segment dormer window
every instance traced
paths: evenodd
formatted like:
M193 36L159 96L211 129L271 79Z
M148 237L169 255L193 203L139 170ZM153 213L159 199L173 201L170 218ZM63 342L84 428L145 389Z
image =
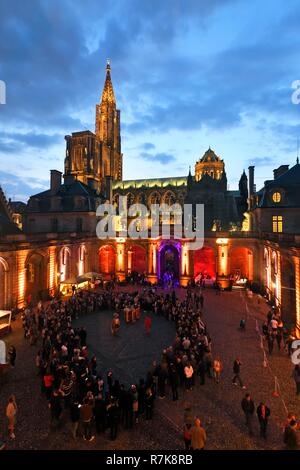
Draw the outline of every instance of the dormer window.
M276 203L276 204L281 202L282 197L280 192L277 191L273 193L272 198L273 202Z

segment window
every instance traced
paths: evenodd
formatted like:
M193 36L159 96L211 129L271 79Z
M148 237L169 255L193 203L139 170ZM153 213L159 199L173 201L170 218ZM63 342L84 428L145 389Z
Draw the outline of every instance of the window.
M55 219L51 219L51 231L53 232L57 232L58 230L58 219L54 218Z
M82 233L83 227L83 222L82 218L77 218L76 221L76 232L80 233L81 231Z
M281 196L280 192L274 192L272 196L273 202L275 203L279 203L281 200Z
M273 219L273 233L282 233L283 231L283 217L281 216L273 216L272 221Z

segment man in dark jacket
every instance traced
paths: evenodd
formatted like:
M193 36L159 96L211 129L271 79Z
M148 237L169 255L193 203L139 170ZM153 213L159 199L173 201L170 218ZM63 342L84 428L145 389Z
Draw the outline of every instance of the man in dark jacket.
M266 403L261 402L259 406L257 408L257 414L260 427L260 436L266 439L267 437L266 432L267 434L268 417L269 419L270 413L270 409L264 404Z
M110 436L111 440L115 440L117 436L118 427L120 414L118 404L114 397L111 397L111 402L108 404L107 409L109 421L110 431Z
M176 367L174 363L171 363L169 369L169 378L172 391L172 395L173 401L179 400L178 399L178 390L179 378L177 372Z
M105 401L100 393L95 399L94 409L94 413L96 428L97 434L101 434L100 433L105 431L106 425L106 406Z
M242 388L244 389L246 388L243 384L242 380L240 376L240 368L242 364L239 358L236 358L235 362L234 360L233 368L234 378L233 376L232 383L235 385L237 385L237 380Z
M255 406L253 401L249 393L247 393L243 399L241 403L241 406L246 418L246 427L247 425L249 431L249 435L252 436L253 434L252 424L253 416L255 410Z
M72 435L74 439L75 440L76 440L80 417L80 405L77 399L70 402L70 417L72 429Z

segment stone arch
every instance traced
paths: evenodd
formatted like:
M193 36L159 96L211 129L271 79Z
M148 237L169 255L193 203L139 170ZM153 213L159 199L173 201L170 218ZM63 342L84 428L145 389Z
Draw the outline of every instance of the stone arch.
M134 194L131 192L130 192L126 194L127 200L127 206L129 207L135 203L135 199L136 199Z
M230 274L234 282L236 282L240 279L246 279L252 282L253 278L253 250L246 247L240 246L236 246L231 248L230 253Z
M206 246L202 248L194 251L194 277L197 282L202 276L205 279L209 279L216 280L216 255L215 250L211 247Z
M167 205L171 206L176 203L176 197L173 191L168 190L168 191L165 192L163 196L163 203L167 204Z
M296 321L296 285L295 266L293 260L287 256L281 256L281 283L280 281L281 293L282 317L288 323L293 325Z
M4 258L0 257L0 309L4 309L8 308L9 298L9 267L8 263Z
M47 261L45 255L38 252L33 252L28 255L25 263L26 277L26 296L25 296L27 303L35 303L40 300L45 300L47 297Z
M60 278L61 282L63 282L71 278L72 273L71 270L71 251L69 247L65 246L61 248L59 255Z
M158 191L154 191L150 193L148 201L149 207L152 204L160 204L161 202L161 196L159 192Z
M78 248L78 275L80 276L88 271L87 266L87 249L85 245L84 244L80 244Z
M101 274L107 275L111 275L115 273L115 251L114 247L110 244L108 244L100 247L99 252L99 270Z
M146 250L143 246L135 244L130 247L128 251L128 260L130 257L129 265L130 263L129 269L132 273L133 272L140 274L146 273L147 268L146 261Z

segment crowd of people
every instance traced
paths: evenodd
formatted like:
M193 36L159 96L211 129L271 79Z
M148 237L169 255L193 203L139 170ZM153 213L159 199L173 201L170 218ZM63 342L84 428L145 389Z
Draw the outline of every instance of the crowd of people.
M41 391L47 399L51 415L51 426L55 428L61 426L67 413L70 419L73 439L80 436L89 441L93 440L96 432L100 434L109 429L111 439L116 439L120 426L130 430L141 419L152 420L155 398L164 399L169 391L173 400L178 400L181 386L188 391L194 387L196 374L200 374L201 384L205 384L205 376L214 376L218 383L220 376L220 361L212 362L211 341L201 314L204 301L203 295L188 290L184 300L178 299L174 291L170 294L157 293L156 289L145 287L141 290L132 293L111 290L98 292L88 291L75 292L67 302L54 300L46 304L39 303L37 308L26 308L23 317L24 335L31 343L41 345L36 357L37 374L41 377ZM141 311L152 312L174 322L176 333L174 343L163 351L159 360L153 361L145 377L139 378L132 384L122 384L111 370L107 372L99 370L96 357L89 354L87 343L87 332L84 327L74 328L72 321L82 315L102 310L110 310L127 323L138 321L141 315ZM197 447L206 440L194 437L205 434L197 416L191 426L193 437L190 444ZM149 335L149 326L150 314L145 314L145 328Z
M70 422L70 435L75 439L94 440L96 434L108 434L112 440L116 439L120 429L133 429L141 419L149 421L153 416L156 399L162 400L169 396L174 402L194 388L197 380L200 385L205 385L207 378L214 380L216 384L220 383L223 367L220 357L212 355L212 341L203 318L204 297L201 289L187 289L184 298L178 298L174 290L166 293L149 286L141 286L134 292L113 288L110 284L109 289L76 292L67 300L55 300L45 303L40 302L36 307L26 308L22 317L25 338L32 344L37 344L39 349L36 358L37 373L40 378L41 388L49 407L51 419L51 427L55 429ZM121 382L111 370L100 370L96 356L89 353L87 342L87 330L83 327L74 327L72 322L82 316L104 310L114 312L113 317L121 320L124 324L139 321L143 313L147 335L151 330L151 314L161 316L175 325L174 343L162 351L160 357L152 363L144 377L138 377L130 384ZM253 415L257 415L261 437L266 439L268 422L272 410L262 401L257 408L248 392L240 403L249 432L253 436ZM198 416L186 412L184 419L183 438L186 450L204 449L206 442L206 433ZM271 335L276 341L280 350L284 343L290 352L288 340L284 340L284 327L278 314L274 309L261 329L269 345ZM284 426L284 441L289 448L297 447L297 420L292 414ZM233 384L246 388L241 378L241 361L237 357L233 364ZM15 399L11 398L7 416L10 423L10 437L14 438L14 418L17 409ZM300 370L296 366L294 374L298 393L300 393ZM16 351L12 347L10 351L12 366L15 362Z

